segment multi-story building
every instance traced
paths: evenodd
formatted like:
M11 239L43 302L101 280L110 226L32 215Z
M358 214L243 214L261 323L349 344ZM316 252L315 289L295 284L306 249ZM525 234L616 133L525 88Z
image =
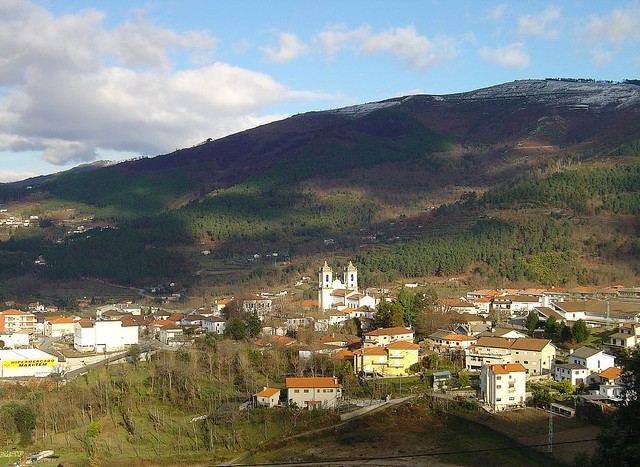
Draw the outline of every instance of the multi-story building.
M465 365L468 370L480 371L483 365L501 363L517 363L522 364L529 375L539 375L550 372L557 350L550 340L544 339L522 338L484 337L480 337L475 345L470 346L465 352Z
M526 369L522 364L516 363L507 363L505 364L490 364L482 366L480 376L481 399L495 411L498 411L525 406L526 390Z
M14 333L20 331L25 331L31 333L35 332L37 324L37 320L34 314L15 309L8 309L0 313L0 331L11 333Z
M287 377L285 383L287 394L287 399L290 406L294 406L311 409L316 408L336 408L342 398L342 386L335 377Z
M602 350L589 347L583 346L570 353L568 360L568 363L581 365L587 368L589 374L602 371L605 369L615 366L615 357L605 353Z
M406 376L411 366L419 361L419 345L408 341L395 341L385 346L370 346L361 348L353 351L353 359L354 371L357 375L365 377L383 377Z

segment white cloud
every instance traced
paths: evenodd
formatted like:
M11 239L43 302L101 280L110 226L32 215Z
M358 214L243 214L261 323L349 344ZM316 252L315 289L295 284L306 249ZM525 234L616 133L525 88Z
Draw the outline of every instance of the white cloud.
M320 44L321 50L327 55L332 56L342 50L348 50L352 52L367 55L379 53L386 53L390 54L403 63L417 69L429 69L444 61L454 57L459 53L453 39L441 36L431 39L417 33L413 25L402 28L392 28L375 35L369 26L364 26L357 29L348 30L341 26L326 29L317 36L317 40Z
M557 29L552 28L553 23L557 22L561 17L561 12L559 8L555 7L549 7L538 14L530 15L526 15L519 18L518 23L518 34L525 36L536 36L550 39L555 38L558 34Z
M104 14L91 8L57 18L45 9L23 0L0 1L0 150L25 151L40 150L44 160L58 165L91 161L101 152L116 151L146 155L154 155L196 143L210 137L216 138L283 117L264 114L267 106L290 102L326 100L329 96L315 93L291 91L268 75L210 60L187 69L177 69L172 59L176 50L197 55L214 53L218 40L205 31L173 31L149 22L138 12L127 22L108 31L103 24Z
M614 9L610 14L603 16L592 16L588 19L582 22L579 27L579 35L582 39L591 43L606 42L614 44L619 44L627 42L636 42L640 41L640 7L628 6L630 7Z
M589 51L595 63L600 66L612 61L615 53L626 47L637 44L640 40L640 7L632 5L626 7L613 9L609 14L601 16L593 15L579 23L575 33L580 42L591 45Z
M273 63L284 63L289 62L297 58L309 49L306 45L299 42L297 37L295 34L287 33L279 33L279 47L276 49L266 47L260 48L265 54L266 61Z
M483 47L479 52L480 57L487 62L493 63L501 67L508 68L524 68L528 66L530 61L529 56L524 50L524 43L518 42L501 48L491 49L487 47Z
M488 12L485 17L485 20L490 21L497 21L501 19L504 15L507 10L507 5L505 4L500 4L495 7Z

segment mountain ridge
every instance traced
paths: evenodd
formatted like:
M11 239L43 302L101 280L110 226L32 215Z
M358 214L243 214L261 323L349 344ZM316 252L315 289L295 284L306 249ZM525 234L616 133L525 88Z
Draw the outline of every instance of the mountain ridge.
M447 274L471 273L484 261L487 277L547 277L548 283L600 277L583 271L582 261L616 278L603 261L615 261L629 278L632 260L626 253L636 251L632 237L637 221L634 212L638 195L634 186L635 168L640 149L640 87L635 84L525 80L447 96L411 95L324 111L309 112L153 158L141 158L93 170L62 174L42 181L20 195L27 201L37 194L39 201L30 211L43 217L52 216L47 206L70 205L94 216L88 226L121 226L119 232L97 233L84 243L126 241L146 245L138 254L129 247L128 255L156 254L149 262L158 265L170 265L176 249L211 245L212 258L238 257L261 248L282 252L282 256L312 255L324 252L323 239L335 239L333 250L349 256L364 255L369 247L390 248L396 241L439 242L442 235L455 236L447 247L453 252L429 268L392 266L412 278L420 271ZM574 238L568 243L554 237L528 249L528 257L521 259L512 251L499 264L464 252L474 242L473 235L493 235L511 251L515 234L523 240L546 231L560 236L576 230L574 215L590 215L585 231L607 247L595 251ZM58 268L74 271L79 267L65 258L64 247L52 248L43 244L50 256L59 255ZM541 256L554 259L561 269L548 274L526 272L540 264ZM532 190L550 194L517 204L512 197ZM612 224L602 224L604 216L614 215L624 237L615 239ZM608 177L597 177L586 170L603 164L610 169ZM418 256L440 254L420 245L406 246ZM488 216L502 219L503 225L475 225ZM560 180L552 174L566 170L578 170L578 175ZM362 258L364 264L384 265L386 260ZM561 210L563 219L537 221ZM602 185L577 189L583 179ZM439 228L462 220L461 229ZM166 276L171 269L158 266L156 275ZM120 266L114 265L99 274L110 274ZM79 249L83 243L76 241L66 248ZM537 186L538 180L549 180L549 186ZM558 187L570 184L565 195ZM182 260L180 270L188 269L188 263ZM490 248L485 255L500 255ZM483 193L502 193L489 198ZM623 180L625 169L632 177ZM504 211L512 202L514 211ZM426 222L430 229L419 230Z

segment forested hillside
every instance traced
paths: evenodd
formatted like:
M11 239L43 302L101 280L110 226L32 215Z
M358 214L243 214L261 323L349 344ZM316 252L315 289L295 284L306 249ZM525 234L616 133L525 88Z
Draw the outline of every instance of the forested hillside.
M637 151L640 128L640 87L625 83L522 81L453 96L414 96L330 111L304 114L166 155L45 178L30 184L0 186L3 201L20 216L38 215L37 226L5 230L6 241L0 243L0 270L4 280L21 276L52 279L96 277L127 285L152 285L182 277L181 283L197 283L200 266L193 258L205 244L212 258L239 263L255 253L276 252L296 265L307 264L310 257L338 254L358 259L365 283L424 276L462 276L497 284L527 281L550 286L577 283L635 282L638 272L638 221L640 174ZM40 255L46 260L46 266L33 264Z

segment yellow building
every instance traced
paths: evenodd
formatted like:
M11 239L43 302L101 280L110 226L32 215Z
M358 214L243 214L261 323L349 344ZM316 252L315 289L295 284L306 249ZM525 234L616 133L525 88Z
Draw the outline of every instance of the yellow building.
M402 376L408 374L409 367L419 361L418 350L419 352L419 345L406 341L396 341L386 346L386 350L388 354L388 361L387 372L388 376Z
M384 347L379 346L371 347L364 347L353 352L353 357L354 371L357 375L365 377L383 377L406 376L409 372L409 367L419 361L418 351L420 346L408 341L396 341Z

